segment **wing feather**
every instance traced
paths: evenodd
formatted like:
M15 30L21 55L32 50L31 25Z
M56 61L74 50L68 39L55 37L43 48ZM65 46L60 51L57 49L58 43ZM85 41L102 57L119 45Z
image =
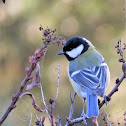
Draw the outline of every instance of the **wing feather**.
M107 74L108 68L106 63L103 63L99 66L95 67L92 69L88 68L83 70L74 71L76 72L69 71L69 73L71 77L75 82L83 87L88 89L95 94L100 96L103 97L105 93L107 78Z

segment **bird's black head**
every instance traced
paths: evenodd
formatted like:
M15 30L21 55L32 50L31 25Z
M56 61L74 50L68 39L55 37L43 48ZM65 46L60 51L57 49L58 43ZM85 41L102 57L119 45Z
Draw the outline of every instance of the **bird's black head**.
M73 60L83 53L87 51L89 47L89 44L87 39L80 37L73 37L69 39L65 44L63 48L63 51L62 51L57 54L61 55L59 54L64 54L69 61Z

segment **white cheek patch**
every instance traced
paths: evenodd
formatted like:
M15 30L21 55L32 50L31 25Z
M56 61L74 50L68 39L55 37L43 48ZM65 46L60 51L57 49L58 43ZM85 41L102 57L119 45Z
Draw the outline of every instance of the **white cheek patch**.
M80 45L79 46L75 48L70 51L66 51L66 54L70 56L71 58L75 58L79 56L83 50L84 49L84 45L82 44Z

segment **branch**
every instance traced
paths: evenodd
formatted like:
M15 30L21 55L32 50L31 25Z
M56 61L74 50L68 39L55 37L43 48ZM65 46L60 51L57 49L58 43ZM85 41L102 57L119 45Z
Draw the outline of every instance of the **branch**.
M123 44L124 46L125 47L121 48L121 38L119 38L118 43L118 45L114 47L117 48L117 54L120 54L121 58L120 57L119 62L121 62L125 63L124 56L123 55L123 51L121 51L126 49L126 44L125 43Z
M41 93L42 97L42 101L45 107L46 112L48 116L48 118L51 124L51 119L49 114L48 107L47 107L44 95L42 85L40 83Z
M49 112L51 120L51 126L54 126L53 111L54 109L59 95L59 87L60 73L60 65L58 65L58 77L57 88L57 92L56 96L55 101L51 99L49 100L50 106L50 112ZM61 122L59 118L58 118L57 122L58 121L57 123L56 121L56 125L60 125L61 124L60 121Z
M123 45L124 45L123 49L121 46L121 40L119 37L118 44L118 45L114 47L117 48L117 54L120 54L121 58L120 57L119 62L120 62L124 63L122 65L122 69L123 73L121 77L120 76L120 80L119 78L117 79L116 80L116 85L115 86L110 93L106 96L108 102L109 101L111 100L111 96L116 92L118 91L118 88L124 79L125 77L126 79L126 64L124 58L122 49L123 50L125 51L126 47L126 46L125 42ZM100 103L99 104L99 109L105 104L105 100L104 100Z
M44 112L46 110L42 110L35 102L35 99L33 95L31 94L33 93L27 92L23 93L22 96L21 94L19 98L21 99L22 97L26 95L30 96L30 97L32 100L32 104L35 109L40 112Z
M41 120L39 120L37 113L36 116L37 121L34 123L38 126L44 126L45 118L45 116L43 112L43 117L39 119Z
M71 91L70 94L71 104L69 116L69 120L71 120L73 112L73 107L76 95L76 91L74 94L72 99L71 95Z
M57 116L57 122L55 122L56 126L62 126L61 123L61 118L60 120L59 116Z
M32 78L32 83L31 84L27 84L26 89L26 90L30 90L36 86L39 86L40 82L40 67L39 63L40 62L36 63L36 69Z
M7 117L12 110L17 106L15 105L19 98L19 97L27 83L30 79L31 74L34 69L35 69L36 65L37 64L31 64L30 68L26 75L26 76L23 81L22 80L21 86L17 92L15 96L13 96L12 101L8 108L3 116L0 120L0 126L1 126L1 125Z
M55 100L52 107L53 107L54 110L59 94L59 87L60 75L60 65L58 65L58 77L57 88L57 92Z
M42 31L43 36L44 38L42 39L44 46L43 46L39 49L38 49L34 52L34 56L30 56L29 59L31 63L30 68L26 68L26 75L24 79L21 84L21 86L17 92L16 95L13 95L11 104L9 106L4 114L0 120L0 126L1 126L1 125L7 117L12 110L16 107L16 102L18 101L19 97L21 94L24 88L27 84L27 82L33 78L32 76L31 78L31 75L33 71L36 67L37 63L43 59L45 57L46 53L46 52L48 45L56 43L59 47L59 45L64 45L65 41L66 42L65 38L62 37L57 35L56 33L56 29L54 30L49 29L48 26L45 30L41 25L39 29L41 31ZM47 114L48 113L47 111L47 107L46 110ZM4 1L6 0L2 0Z
M83 117L81 117L68 121L68 123L64 126L69 126L73 125L77 123L81 123L83 121Z
M104 120L106 125L107 124L107 120L108 120L109 125L108 126L111 126L111 121L110 121L106 111L104 110L105 116L104 116ZM107 120L106 119L107 119Z
M66 119L67 119L66 126L69 126L69 125L73 124L79 121L78 120L80 121L80 118L76 120L73 121L73 120L71 120L72 119L72 114L73 114L73 105L74 105L75 97L76 96L76 92L74 93L73 98L71 97L71 92L70 92L71 107L70 107L69 118L67 116ZM83 121L83 118L82 118L82 121ZM75 121L75 122L74 121ZM74 123L73 122L74 122Z
M116 84L114 88L112 90L106 97L107 97L107 101L110 101L111 97L114 93L118 91L118 88L122 82L125 77L124 74L124 72L121 77L119 77L121 78L116 80ZM99 109L101 109L101 107L105 104L105 100L104 100L100 103L99 104Z

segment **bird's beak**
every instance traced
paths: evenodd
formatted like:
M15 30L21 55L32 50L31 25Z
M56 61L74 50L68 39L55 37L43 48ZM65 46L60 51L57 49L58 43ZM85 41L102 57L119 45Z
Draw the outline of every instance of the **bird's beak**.
M56 55L63 55L64 53L65 52L61 51Z

